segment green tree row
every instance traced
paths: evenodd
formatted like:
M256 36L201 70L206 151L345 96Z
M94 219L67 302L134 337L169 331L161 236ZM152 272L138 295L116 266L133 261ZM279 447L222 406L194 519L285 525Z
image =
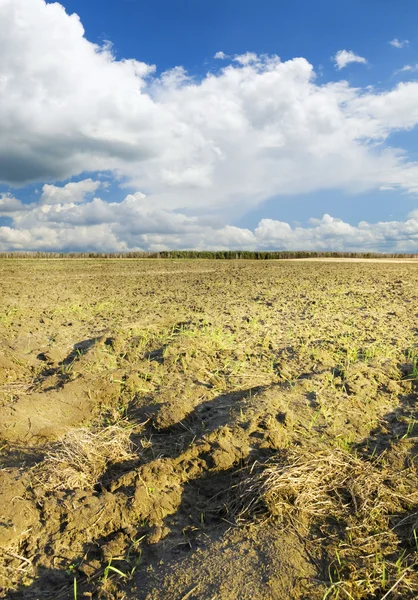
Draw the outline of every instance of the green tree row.
M241 259L261 260L274 259L323 258L418 258L418 254L404 253L347 252L301 251L246 251L242 250L234 251L201 251L178 250L174 251L146 252L105 253L85 252L1 252L0 258L51 259L65 259L69 258L86 259L180 259L228 259L232 260Z

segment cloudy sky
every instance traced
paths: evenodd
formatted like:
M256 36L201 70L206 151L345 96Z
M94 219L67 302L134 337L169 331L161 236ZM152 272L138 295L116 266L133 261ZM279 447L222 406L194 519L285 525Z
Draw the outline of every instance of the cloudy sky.
M418 8L417 0L353 0L343 5L332 0L280 2L269 0L64 0L60 3L37 0L0 0L0 250L77 250L112 251L196 248L418 251L418 37L416 31Z

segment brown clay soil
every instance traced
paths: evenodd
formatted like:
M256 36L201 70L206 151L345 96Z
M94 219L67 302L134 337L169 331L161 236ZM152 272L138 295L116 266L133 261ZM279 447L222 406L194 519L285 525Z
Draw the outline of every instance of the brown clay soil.
M418 547L417 420L418 342L418 263L164 260L3 260L0 266L0 598L29 600L100 598L127 600L171 600L408 599L418 598L417 551Z

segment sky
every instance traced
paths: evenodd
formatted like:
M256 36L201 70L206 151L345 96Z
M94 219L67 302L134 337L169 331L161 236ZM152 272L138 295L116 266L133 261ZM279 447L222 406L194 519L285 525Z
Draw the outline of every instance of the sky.
M418 252L418 38L416 32L418 5L415 0L353 0L343 5L334 1L220 0L64 0L60 3L41 0L0 0L0 251L24 250L121 252L130 250L203 249L324 250Z

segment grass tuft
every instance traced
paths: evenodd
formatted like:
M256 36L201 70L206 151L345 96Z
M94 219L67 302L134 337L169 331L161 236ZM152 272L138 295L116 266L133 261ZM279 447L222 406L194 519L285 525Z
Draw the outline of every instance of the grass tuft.
M391 481L390 474L375 467L377 463L361 459L338 447L330 450L319 452L314 455L297 450L293 450L261 466L261 470L246 482L241 497L242 506L240 518L255 512L265 512L283 519L287 516L330 517L340 518L354 513L364 515L370 518L398 508L403 495L394 489L399 489L399 481ZM411 502L414 498L405 496L404 503Z
M393 596L399 598L418 597L418 583L415 573L418 563L413 542L416 520L411 512L418 507L418 492L415 485L416 476L413 467L398 472L385 468L382 460L368 461L339 448L310 453L300 449L291 450L261 465L255 463L251 476L236 486L234 498L229 507L235 514L238 521L244 522L250 519L273 518L286 527L294 527L299 534L304 528L306 538L319 553L327 566L328 587L323 598L333 599L345 597L359 599ZM411 530L403 536L399 536L401 523ZM400 515L408 515L399 522Z
M135 456L130 438L131 432L130 428L115 425L94 430L84 427L71 429L51 449L47 454L43 463L36 474L47 490L80 489L90 489L94 487L109 465L132 460Z

